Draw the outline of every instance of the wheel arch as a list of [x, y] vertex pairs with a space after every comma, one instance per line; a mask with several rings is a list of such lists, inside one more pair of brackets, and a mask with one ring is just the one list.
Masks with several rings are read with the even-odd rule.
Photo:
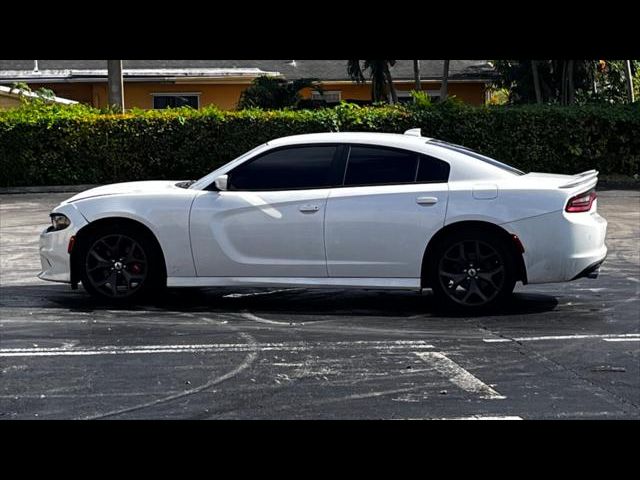
[[527, 277], [526, 268], [520, 243], [518, 238], [500, 226], [491, 222], [474, 220], [466, 220], [449, 224], [440, 229], [429, 241], [423, 255], [421, 270], [421, 287], [429, 287], [429, 269], [434, 263], [433, 255], [436, 249], [435, 246], [445, 237], [453, 233], [471, 228], [484, 230], [497, 235], [505, 239], [505, 243], [510, 246], [510, 252], [514, 259], [516, 264], [516, 280], [521, 280], [525, 285], [527, 282]]
[[121, 227], [137, 229], [144, 232], [154, 244], [153, 247], [157, 250], [161, 264], [161, 268], [166, 282], [167, 273], [166, 262], [163, 250], [156, 235], [148, 226], [141, 222], [127, 217], [105, 217], [91, 222], [82, 227], [75, 235], [75, 242], [74, 247], [70, 255], [70, 278], [72, 286], [75, 288], [80, 280], [80, 273], [81, 265], [79, 252], [81, 251], [84, 244], [97, 229], [109, 226], [114, 227]]

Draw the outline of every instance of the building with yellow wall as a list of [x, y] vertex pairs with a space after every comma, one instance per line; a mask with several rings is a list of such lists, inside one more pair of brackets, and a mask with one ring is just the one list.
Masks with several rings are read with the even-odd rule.
[[[320, 83], [325, 95], [317, 98], [332, 104], [343, 100], [363, 102], [371, 101], [371, 83], [358, 84], [350, 80], [347, 74], [347, 60], [123, 60], [123, 71], [125, 108], [153, 109], [171, 106], [190, 105], [196, 108], [211, 105], [227, 110], [235, 109], [242, 93], [256, 77], [264, 75], [291, 80], [302, 78], [316, 78]], [[56, 95], [100, 108], [107, 106], [107, 79], [106, 60], [0, 60], [0, 85], [10, 85], [15, 82], [24, 82], [33, 90], [44, 88], [52, 90]], [[450, 96], [455, 96], [468, 104], [479, 105], [486, 103], [488, 85], [495, 75], [492, 67], [486, 60], [451, 60], [448, 91]], [[415, 89], [412, 60], [398, 60], [391, 71], [401, 102], [409, 98], [409, 91]], [[443, 60], [420, 60], [421, 74], [421, 89], [438, 98]], [[301, 91], [303, 98], [315, 98], [318, 94], [309, 89]]]

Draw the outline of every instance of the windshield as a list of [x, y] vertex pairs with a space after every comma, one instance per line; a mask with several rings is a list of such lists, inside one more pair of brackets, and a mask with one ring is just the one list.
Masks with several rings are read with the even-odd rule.
[[426, 143], [431, 143], [453, 151], [459, 152], [497, 167], [517, 175], [525, 175], [525, 172], [491, 158], [478, 153], [466, 147], [438, 140], [430, 140]]
[[218, 175], [219, 170], [228, 166], [231, 167], [231, 166], [241, 162], [259, 150], [263, 149], [268, 144], [265, 143], [258, 146], [243, 154], [231, 161], [221, 166], [215, 170], [203, 177], [192, 183], [188, 188], [193, 189], [203, 189], [210, 185], [215, 179]]

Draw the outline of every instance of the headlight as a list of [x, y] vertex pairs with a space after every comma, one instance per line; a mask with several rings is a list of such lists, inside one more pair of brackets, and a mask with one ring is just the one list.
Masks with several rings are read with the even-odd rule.
[[68, 227], [71, 223], [68, 217], [62, 214], [50, 214], [52, 225], [47, 231], [55, 231], [62, 230]]

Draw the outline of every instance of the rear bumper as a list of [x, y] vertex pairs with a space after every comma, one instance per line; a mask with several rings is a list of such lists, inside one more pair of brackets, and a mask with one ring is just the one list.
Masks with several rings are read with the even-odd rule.
[[525, 249], [523, 256], [527, 273], [528, 283], [547, 283], [568, 281], [587, 276], [593, 278], [608, 253], [605, 243], [607, 221], [594, 211], [582, 213], [567, 213], [563, 211], [558, 211], [547, 214], [502, 225], [511, 233], [515, 233], [521, 240]]
[[600, 267], [604, 261], [606, 256], [602, 259], [589, 266], [575, 276], [572, 280], [575, 280], [581, 278], [589, 278], [594, 279], [598, 277]]

